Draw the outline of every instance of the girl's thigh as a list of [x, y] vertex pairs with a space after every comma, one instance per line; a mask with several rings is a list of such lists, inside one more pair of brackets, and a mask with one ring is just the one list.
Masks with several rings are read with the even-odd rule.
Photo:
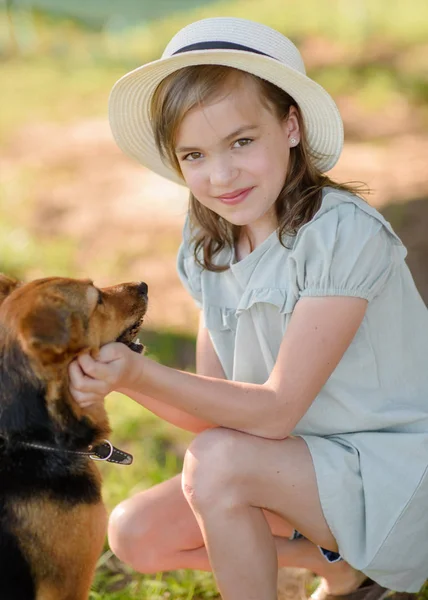
[[[137, 494], [122, 502], [114, 509], [110, 517], [109, 530], [109, 538], [111, 546], [119, 555], [123, 553], [123, 548], [140, 553], [142, 548], [149, 546], [167, 554], [178, 551], [195, 549], [204, 546], [203, 540], [199, 526], [191, 509], [182, 491], [181, 474], [174, 477]], [[265, 515], [274, 536], [289, 537], [294, 529], [280, 516], [266, 510]]]
[[239, 506], [251, 506], [265, 509], [265, 514], [273, 513], [277, 518], [267, 517], [275, 535], [289, 536], [295, 528], [317, 545], [336, 551], [337, 545], [325, 519], [320, 501], [316, 477], [311, 455], [305, 441], [299, 437], [291, 437], [281, 440], [271, 440], [224, 428], [217, 428], [199, 434], [191, 444], [186, 454], [184, 466], [184, 488], [189, 501], [200, 515], [209, 517], [218, 512]]

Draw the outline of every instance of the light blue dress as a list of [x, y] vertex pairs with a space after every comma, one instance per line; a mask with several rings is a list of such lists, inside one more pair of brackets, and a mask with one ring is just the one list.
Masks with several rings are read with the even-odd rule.
[[230, 263], [228, 271], [216, 273], [201, 269], [194, 263], [187, 224], [178, 258], [179, 276], [201, 309], [215, 349], [228, 379], [262, 384], [266, 381], [274, 365], [282, 339], [297, 301], [304, 296], [353, 296], [368, 299], [366, 315], [354, 339], [335, 370], [293, 432], [305, 440], [312, 455], [324, 515], [346, 561], [386, 587], [400, 591], [417, 592], [428, 575], [428, 313], [405, 262], [406, 250], [388, 222], [373, 208], [354, 195], [328, 188], [324, 192], [321, 207], [311, 221], [302, 227], [296, 236], [286, 238], [287, 249], [281, 245], [275, 232], [244, 259], [237, 263], [233, 251], [223, 250], [218, 260]]

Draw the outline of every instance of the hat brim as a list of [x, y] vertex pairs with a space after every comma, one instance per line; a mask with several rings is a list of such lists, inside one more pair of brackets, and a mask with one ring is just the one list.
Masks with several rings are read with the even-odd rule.
[[305, 75], [285, 65], [276, 59], [239, 50], [204, 50], [183, 53], [148, 63], [128, 73], [118, 80], [112, 89], [109, 100], [109, 117], [112, 133], [118, 146], [127, 154], [151, 170], [166, 178], [182, 185], [186, 184], [173, 168], [163, 162], [156, 146], [150, 120], [150, 104], [154, 91], [162, 80], [172, 73], [184, 67], [205, 64], [223, 65], [248, 72], [272, 83], [292, 96], [297, 103], [303, 116], [309, 146], [313, 155], [313, 163], [322, 172], [328, 171], [336, 164], [343, 147], [343, 123], [338, 109], [334, 101], [324, 88]]

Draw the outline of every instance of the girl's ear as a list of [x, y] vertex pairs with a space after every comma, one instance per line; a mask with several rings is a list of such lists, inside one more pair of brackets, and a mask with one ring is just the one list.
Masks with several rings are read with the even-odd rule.
[[290, 147], [296, 147], [300, 141], [300, 130], [299, 119], [297, 110], [295, 106], [291, 106], [289, 112], [288, 116], [284, 124], [285, 128], [285, 131], [288, 141]]

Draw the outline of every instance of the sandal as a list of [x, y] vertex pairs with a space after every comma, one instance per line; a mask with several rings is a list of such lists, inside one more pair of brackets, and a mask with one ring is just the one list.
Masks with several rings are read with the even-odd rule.
[[391, 591], [370, 579], [366, 579], [357, 589], [346, 594], [336, 595], [329, 594], [327, 593], [323, 594], [319, 587], [314, 591], [309, 600], [384, 600], [391, 592]]

